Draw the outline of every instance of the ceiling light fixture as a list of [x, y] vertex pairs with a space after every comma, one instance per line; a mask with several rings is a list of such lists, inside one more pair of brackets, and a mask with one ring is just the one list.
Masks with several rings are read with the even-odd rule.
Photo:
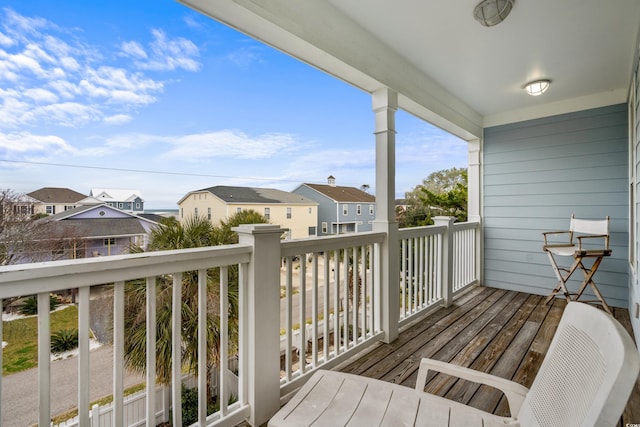
[[504, 21], [511, 11], [513, 4], [513, 0], [482, 0], [474, 9], [474, 18], [484, 26], [488, 27], [496, 25]]
[[529, 95], [534, 96], [538, 96], [546, 92], [550, 85], [551, 81], [547, 79], [542, 79], [527, 83], [524, 88]]

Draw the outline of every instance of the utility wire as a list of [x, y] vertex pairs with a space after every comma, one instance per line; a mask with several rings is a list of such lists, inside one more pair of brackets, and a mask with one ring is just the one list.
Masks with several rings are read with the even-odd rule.
[[20, 164], [26, 164], [48, 166], [98, 170], [102, 170], [126, 172], [167, 175], [201, 177], [220, 178], [241, 179], [271, 181], [294, 182], [300, 182], [300, 180], [277, 179], [273, 178], [248, 177], [205, 174], [178, 172], [156, 171], [151, 170], [133, 169], [109, 167], [89, 166], [70, 164], [53, 163], [29, 161], [23, 161], [0, 159], [0, 162]]

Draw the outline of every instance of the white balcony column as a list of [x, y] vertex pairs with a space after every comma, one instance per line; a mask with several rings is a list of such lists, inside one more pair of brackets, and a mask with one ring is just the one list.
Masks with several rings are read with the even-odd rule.
[[468, 204], [467, 208], [468, 216], [468, 221], [479, 222], [480, 224], [476, 231], [475, 266], [476, 270], [475, 275], [482, 284], [482, 271], [481, 267], [482, 263], [483, 235], [483, 229], [481, 220], [482, 198], [482, 184], [481, 180], [482, 156], [482, 139], [468, 140]]
[[434, 225], [439, 226], [445, 226], [447, 230], [443, 233], [442, 244], [442, 258], [441, 273], [442, 283], [442, 297], [445, 308], [451, 304], [453, 296], [453, 224], [456, 219], [455, 217], [441, 216], [436, 216], [434, 219]]
[[397, 93], [387, 88], [382, 88], [372, 93], [372, 105], [375, 117], [376, 167], [376, 217], [373, 224], [373, 231], [386, 232], [387, 238], [380, 246], [380, 254], [381, 264], [378, 271], [378, 277], [380, 281], [381, 327], [385, 334], [384, 341], [388, 343], [394, 341], [398, 336], [399, 308], [399, 244], [398, 225], [395, 219], [395, 115], [397, 109]]
[[286, 230], [277, 225], [265, 224], [244, 224], [232, 229], [239, 234], [239, 243], [252, 245], [253, 249], [248, 269], [248, 276], [246, 293], [248, 310], [245, 317], [239, 320], [246, 323], [247, 338], [247, 348], [248, 372], [243, 373], [248, 378], [247, 397], [251, 408], [250, 425], [257, 426], [264, 424], [280, 409], [280, 337], [279, 333], [280, 323], [280, 262], [281, 258], [280, 237]]

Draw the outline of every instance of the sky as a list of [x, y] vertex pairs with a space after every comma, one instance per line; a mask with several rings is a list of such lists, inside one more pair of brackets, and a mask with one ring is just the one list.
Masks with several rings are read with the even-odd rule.
[[[171, 0], [0, 0], [0, 188], [25, 194], [43, 187], [66, 187], [87, 195], [92, 188], [139, 189], [147, 209], [176, 209], [178, 200], [189, 192], [217, 185], [265, 187], [291, 191], [302, 183], [326, 183], [327, 176], [334, 175], [337, 185], [352, 186], [370, 185], [369, 193], [375, 194], [374, 120], [370, 95]], [[467, 143], [400, 110], [396, 118], [396, 197], [401, 197], [434, 171], [467, 165]]]

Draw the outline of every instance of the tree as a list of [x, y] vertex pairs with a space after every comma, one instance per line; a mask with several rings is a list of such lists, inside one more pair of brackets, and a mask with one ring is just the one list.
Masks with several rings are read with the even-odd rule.
[[433, 172], [411, 191], [406, 193], [407, 210], [397, 210], [396, 218], [400, 227], [408, 227], [429, 225], [433, 224], [433, 217], [439, 215], [454, 216], [460, 221], [465, 221], [467, 216], [467, 168], [458, 168], [454, 168]]
[[[267, 223], [266, 219], [256, 212], [248, 210], [234, 214], [226, 221], [222, 221], [215, 227], [205, 217], [190, 217], [183, 223], [173, 220], [163, 221], [160, 226], [152, 231], [148, 246], [149, 251], [181, 249], [231, 244], [238, 242], [238, 235], [230, 229], [244, 223]], [[146, 368], [146, 290], [142, 282], [130, 282], [126, 286], [125, 327], [127, 331], [125, 338], [125, 362], [130, 369], [143, 373]], [[158, 277], [156, 284], [157, 305], [156, 354], [156, 369], [157, 381], [164, 384], [171, 383], [171, 351], [172, 277]], [[197, 373], [197, 293], [198, 274], [194, 272], [183, 272], [182, 285], [182, 359], [185, 367], [192, 373]], [[219, 268], [207, 271], [207, 363], [207, 372], [211, 372], [218, 363], [220, 342], [219, 301]], [[228, 268], [229, 328], [229, 355], [237, 353], [238, 311], [238, 267], [232, 266]], [[140, 248], [133, 247], [131, 252], [142, 252]]]
[[30, 197], [15, 192], [9, 189], [0, 189], [0, 265], [16, 264], [70, 258], [70, 248], [77, 244], [77, 237], [74, 231], [61, 227], [57, 227], [55, 223], [42, 218], [41, 214], [34, 214], [35, 203]]

